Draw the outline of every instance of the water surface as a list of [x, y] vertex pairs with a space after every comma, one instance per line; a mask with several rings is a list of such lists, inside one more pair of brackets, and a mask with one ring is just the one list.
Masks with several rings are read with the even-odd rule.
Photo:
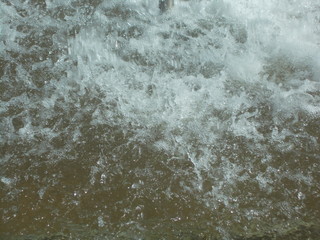
[[0, 0], [0, 235], [3, 239], [50, 236], [55, 239], [263, 239], [319, 239], [320, 189], [320, 4], [310, 0], [274, 0], [264, 1], [242, 0], [175, 1], [175, 7], [166, 13], [160, 14], [157, 1], [139, 0], [70, 0], [66, 1], [50, 0]]

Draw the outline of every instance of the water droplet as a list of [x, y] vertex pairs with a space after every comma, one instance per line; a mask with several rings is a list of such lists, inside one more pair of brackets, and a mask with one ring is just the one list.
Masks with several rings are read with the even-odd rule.
[[100, 227], [104, 227], [105, 225], [105, 223], [102, 216], [99, 216], [98, 219], [98, 226]]
[[7, 185], [10, 185], [13, 181], [14, 180], [9, 178], [3, 177], [1, 178], [1, 182]]
[[298, 195], [298, 199], [300, 200], [304, 200], [305, 199], [305, 195], [301, 192], [299, 192]]

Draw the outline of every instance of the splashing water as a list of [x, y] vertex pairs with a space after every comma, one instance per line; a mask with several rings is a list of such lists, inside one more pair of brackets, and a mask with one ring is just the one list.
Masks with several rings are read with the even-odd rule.
[[[264, 1], [239, 0], [175, 1], [175, 7], [160, 15], [157, 1], [139, 0], [71, 0], [67, 1], [1, 0], [0, 5], [0, 199], [0, 237], [36, 234], [62, 234], [72, 239], [89, 234], [102, 237], [132, 239], [246, 239], [263, 234], [282, 234], [298, 226], [320, 226], [318, 220], [320, 213], [320, 106], [320, 4], [315, 1], [274, 0]], [[306, 238], [320, 238], [319, 227], [304, 233]]]

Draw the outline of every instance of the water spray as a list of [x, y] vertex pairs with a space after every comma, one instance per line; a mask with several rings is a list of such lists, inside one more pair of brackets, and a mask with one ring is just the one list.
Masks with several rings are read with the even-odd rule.
[[174, 6], [174, 0], [159, 0], [159, 7], [161, 12], [165, 12], [166, 11]]

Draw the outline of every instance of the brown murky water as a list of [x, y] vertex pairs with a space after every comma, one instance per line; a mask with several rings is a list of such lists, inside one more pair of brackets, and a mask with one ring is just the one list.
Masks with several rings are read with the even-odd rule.
[[[320, 239], [320, 233], [320, 89], [318, 64], [319, 38], [317, 4], [304, 0], [302, 5], [288, 1], [283, 5], [274, 0], [268, 5], [257, 6], [240, 2], [232, 6], [226, 1], [192, 1], [176, 2], [175, 8], [169, 13], [159, 15], [158, 5], [149, 1], [73, 1], [69, 3], [49, 1], [0, 1], [1, 43], [0, 70], [0, 239], [249, 239]], [[247, 11], [256, 14], [241, 20], [237, 14]], [[289, 31], [291, 24], [305, 24], [303, 37], [300, 27]], [[272, 15], [269, 11], [275, 5], [284, 12]], [[304, 12], [309, 12], [309, 17], [301, 17]]]
[[[2, 222], [0, 231], [5, 237], [37, 235], [56, 236], [52, 239], [87, 239], [87, 237], [102, 237], [131, 239], [142, 237], [146, 239], [180, 239], [214, 239], [222, 234], [216, 228], [222, 226], [226, 228], [233, 239], [259, 239], [259, 235], [271, 240], [273, 235], [280, 239], [289, 239], [284, 236], [291, 236], [290, 239], [317, 239], [320, 233], [315, 213], [319, 212], [319, 205], [316, 186], [312, 188], [286, 179], [278, 182], [281, 188], [270, 194], [260, 191], [258, 186], [249, 182], [237, 184], [237, 190], [233, 190], [230, 207], [221, 202], [212, 209], [199, 199], [204, 198], [210, 184], [206, 182], [201, 190], [190, 193], [181, 186], [181, 182], [189, 182], [193, 177], [191, 164], [186, 161], [168, 161], [166, 156], [143, 149], [134, 151], [129, 147], [120, 149], [122, 153], [119, 157], [112, 154], [96, 154], [99, 141], [93, 141], [89, 144], [79, 144], [73, 153], [63, 159], [53, 161], [45, 156], [15, 156], [18, 161], [11, 160], [2, 165], [1, 174], [7, 177], [2, 179], [1, 194], [1, 208]], [[263, 215], [257, 210], [252, 210], [248, 219], [248, 209], [264, 209]], [[309, 195], [299, 196], [298, 188], [303, 192], [310, 191]], [[288, 204], [296, 203], [295, 209]]]

